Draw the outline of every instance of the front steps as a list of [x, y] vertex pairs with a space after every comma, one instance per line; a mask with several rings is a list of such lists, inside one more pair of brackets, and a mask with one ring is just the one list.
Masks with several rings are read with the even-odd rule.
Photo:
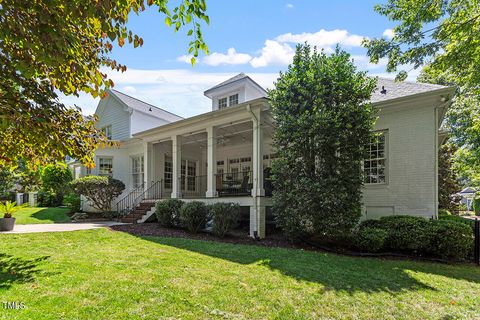
[[155, 202], [147, 202], [145, 201], [140, 203], [137, 207], [128, 214], [125, 216], [121, 218], [121, 222], [126, 223], [142, 223], [146, 221], [155, 211]]

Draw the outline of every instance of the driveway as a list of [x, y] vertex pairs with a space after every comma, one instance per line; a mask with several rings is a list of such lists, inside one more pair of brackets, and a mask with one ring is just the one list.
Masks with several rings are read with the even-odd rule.
[[31, 224], [15, 225], [14, 230], [10, 231], [4, 231], [0, 232], [0, 234], [9, 234], [28, 233], [51, 232], [61, 232], [83, 230], [93, 229], [107, 227], [115, 225], [120, 225], [125, 223], [109, 221], [103, 221], [101, 222], [70, 223], [43, 224]]

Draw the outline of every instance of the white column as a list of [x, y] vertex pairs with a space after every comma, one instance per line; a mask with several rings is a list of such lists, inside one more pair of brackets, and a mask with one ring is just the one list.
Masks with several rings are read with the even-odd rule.
[[216, 157], [216, 145], [217, 145], [215, 136], [217, 132], [213, 126], [206, 129], [207, 133], [207, 186], [206, 197], [217, 197], [218, 195], [216, 188], [216, 166], [217, 162]]
[[250, 231], [249, 233], [251, 237], [265, 238], [266, 216], [266, 208], [264, 202], [263, 203], [264, 198], [256, 197], [253, 200], [254, 202], [252, 206], [250, 206]]
[[153, 179], [153, 144], [148, 142], [144, 142], [143, 144], [144, 158], [144, 185], [145, 189], [146, 189], [151, 186]]
[[181, 198], [181, 184], [179, 179], [181, 175], [181, 170], [182, 154], [181, 156], [182, 137], [180, 136], [176, 135], [172, 137], [172, 167], [173, 165], [172, 172], [172, 191], [171, 198]]
[[262, 122], [261, 113], [261, 109], [260, 108], [252, 110], [254, 117], [252, 114], [253, 126], [253, 146], [252, 161], [253, 181], [252, 196], [264, 196], [265, 194], [263, 183], [263, 154], [264, 142]]

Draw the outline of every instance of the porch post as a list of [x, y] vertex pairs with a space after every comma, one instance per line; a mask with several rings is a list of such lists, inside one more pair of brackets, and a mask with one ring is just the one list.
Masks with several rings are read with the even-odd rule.
[[261, 113], [261, 109], [260, 108], [252, 110], [253, 132], [253, 146], [252, 159], [253, 181], [252, 196], [264, 196], [265, 194], [263, 182], [263, 154], [264, 142], [262, 122]]
[[216, 188], [216, 176], [215, 178], [217, 161], [216, 158], [216, 137], [215, 139], [216, 132], [215, 127], [211, 126], [211, 127], [206, 128], [207, 134], [207, 186], [206, 197], [217, 197], [218, 195]]
[[172, 167], [173, 165], [172, 172], [172, 191], [171, 198], [181, 198], [181, 184], [179, 180], [181, 173], [181, 166], [182, 158], [181, 151], [182, 141], [182, 137], [178, 135], [174, 135], [176, 136], [172, 136]]
[[144, 142], [143, 144], [144, 158], [144, 186], [145, 190], [149, 187], [151, 186], [153, 179], [153, 144], [149, 142]]

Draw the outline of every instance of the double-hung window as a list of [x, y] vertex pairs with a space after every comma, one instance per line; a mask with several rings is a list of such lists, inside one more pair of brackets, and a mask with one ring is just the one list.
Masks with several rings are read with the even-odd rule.
[[228, 106], [227, 103], [227, 98], [225, 97], [218, 100], [218, 107], [219, 109], [226, 108]]
[[139, 156], [132, 157], [132, 178], [133, 186], [136, 188], [142, 185], [144, 180], [144, 159], [143, 155]]
[[235, 95], [230, 95], [229, 98], [229, 106], [233, 106], [238, 104], [238, 94], [233, 94]]
[[173, 167], [171, 159], [165, 159], [164, 166], [164, 185], [165, 189], [171, 189], [172, 187], [173, 171]]
[[367, 157], [364, 161], [363, 169], [364, 171], [364, 182], [367, 184], [385, 184], [387, 181], [387, 138], [387, 131], [379, 131], [374, 133], [374, 135], [367, 147]]
[[99, 166], [98, 173], [100, 176], [108, 176], [112, 177], [113, 173], [113, 159], [110, 157], [100, 157], [98, 158], [99, 162]]
[[112, 126], [110, 125], [103, 127], [102, 130], [108, 140], [112, 140]]

